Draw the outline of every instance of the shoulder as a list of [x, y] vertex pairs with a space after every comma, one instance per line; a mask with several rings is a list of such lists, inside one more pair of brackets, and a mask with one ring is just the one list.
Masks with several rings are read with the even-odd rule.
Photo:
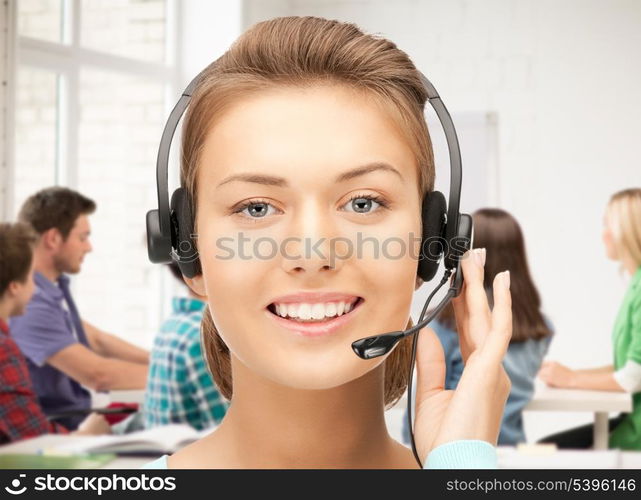
[[192, 312], [182, 316], [181, 319], [177, 325], [177, 333], [179, 334], [178, 345], [181, 351], [190, 352], [200, 351], [200, 331], [202, 319], [202, 312]]
[[456, 337], [458, 338], [457, 334], [455, 330], [450, 328], [443, 323], [437, 320], [435, 320], [429, 325], [439, 337]]
[[5, 334], [0, 334], [0, 364], [4, 366], [6, 363], [13, 362], [21, 358], [21, 355], [18, 347], [14, 340], [9, 336]]
[[27, 306], [24, 314], [20, 316], [16, 316], [10, 319], [10, 324], [12, 331], [22, 333], [22, 330], [27, 330], [33, 328], [33, 325], [46, 324], [48, 328], [52, 328], [64, 321], [64, 311], [59, 301], [41, 292], [36, 292]]

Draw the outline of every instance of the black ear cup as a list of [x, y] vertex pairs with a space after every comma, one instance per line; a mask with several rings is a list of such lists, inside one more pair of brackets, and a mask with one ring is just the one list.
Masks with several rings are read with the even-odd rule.
[[445, 242], [444, 238], [445, 230], [447, 209], [445, 197], [440, 191], [433, 191], [426, 194], [423, 200], [422, 207], [422, 230], [421, 253], [419, 257], [418, 269], [417, 274], [424, 282], [430, 281], [435, 275], [438, 269], [439, 262], [442, 257], [445, 250]]
[[172, 258], [178, 265], [183, 275], [188, 278], [191, 278], [202, 273], [193, 228], [193, 213], [191, 199], [185, 188], [180, 187], [173, 192], [170, 205], [172, 229]]

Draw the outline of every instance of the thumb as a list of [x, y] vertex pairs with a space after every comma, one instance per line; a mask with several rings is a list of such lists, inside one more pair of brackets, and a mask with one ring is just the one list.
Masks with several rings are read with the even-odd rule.
[[417, 345], [417, 379], [416, 402], [415, 407], [418, 409], [424, 400], [433, 394], [444, 390], [446, 371], [445, 358], [442, 345], [436, 333], [430, 327], [425, 327], [418, 332], [419, 337]]

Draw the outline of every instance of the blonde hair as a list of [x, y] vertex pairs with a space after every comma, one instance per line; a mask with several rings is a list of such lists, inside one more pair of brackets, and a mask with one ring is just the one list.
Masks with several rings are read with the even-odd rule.
[[612, 234], [615, 246], [620, 258], [625, 255], [632, 259], [637, 267], [641, 266], [641, 188], [629, 188], [618, 192], [612, 195], [609, 201], [607, 209], [607, 215], [608, 225]]
[[[313, 17], [283, 17], [255, 24], [238, 38], [229, 50], [207, 68], [193, 93], [183, 126], [181, 174], [181, 183], [191, 195], [194, 219], [197, 205], [197, 175], [199, 160], [207, 134], [217, 119], [239, 99], [265, 90], [286, 87], [297, 88], [324, 85], [340, 85], [356, 91], [373, 102], [389, 115], [395, 125], [407, 140], [415, 158], [418, 170], [418, 190], [420, 197], [433, 189], [434, 165], [431, 142], [423, 114], [427, 95], [417, 70], [407, 55], [392, 42], [381, 37], [366, 34], [353, 24]], [[233, 390], [229, 350], [220, 336], [207, 307], [201, 329], [201, 339], [207, 363], [214, 379], [223, 395], [230, 400]], [[407, 386], [407, 373], [411, 352], [411, 342], [409, 338], [401, 342], [385, 361], [385, 404], [389, 406], [400, 398]], [[410, 317], [408, 328], [413, 325]]]

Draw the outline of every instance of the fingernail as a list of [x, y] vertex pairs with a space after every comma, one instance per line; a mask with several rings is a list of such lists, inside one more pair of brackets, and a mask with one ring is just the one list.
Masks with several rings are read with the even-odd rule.
[[503, 272], [503, 278], [502, 276], [503, 283], [506, 289], [510, 290], [510, 274], [509, 270]]
[[480, 267], [482, 267], [483, 266], [481, 253], [482, 255], [481, 249], [477, 249], [479, 248], [475, 249], [474, 248], [473, 254], [474, 252], [474, 259], [476, 264]]
[[481, 254], [482, 262], [482, 266], [484, 266], [486, 261], [486, 249], [484, 248], [482, 248], [482, 256]]

